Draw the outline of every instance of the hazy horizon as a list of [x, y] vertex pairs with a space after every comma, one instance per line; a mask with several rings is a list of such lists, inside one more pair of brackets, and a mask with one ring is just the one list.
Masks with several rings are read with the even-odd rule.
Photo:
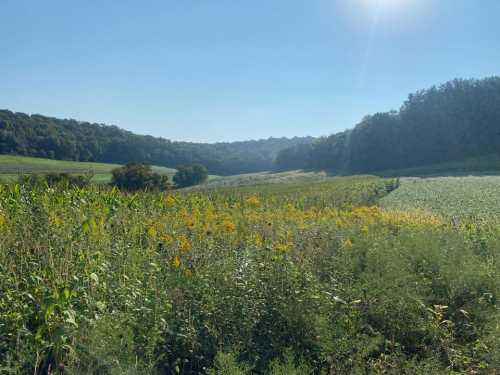
[[368, 0], [260, 1], [243, 4], [221, 1], [207, 3], [156, 1], [144, 5], [137, 2], [122, 2], [71, 4], [58, 0], [42, 4], [32, 1], [7, 0], [2, 4], [5, 15], [0, 30], [3, 36], [0, 46], [6, 52], [0, 61], [3, 89], [0, 95], [0, 107], [14, 111], [114, 125], [135, 132], [174, 140], [209, 143], [286, 137], [321, 136], [351, 128], [367, 114], [399, 108], [409, 93], [456, 78], [481, 78], [499, 74], [497, 63], [500, 57], [497, 39], [500, 31], [496, 18], [500, 11], [500, 3], [493, 0], [478, 2], [470, 0]]

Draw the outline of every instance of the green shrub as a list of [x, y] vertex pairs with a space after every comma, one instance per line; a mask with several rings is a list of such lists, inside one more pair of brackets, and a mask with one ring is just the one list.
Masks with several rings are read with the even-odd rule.
[[231, 353], [218, 352], [215, 358], [214, 363], [214, 367], [207, 371], [207, 375], [244, 375], [251, 374], [249, 366], [242, 364], [238, 363], [235, 355]]
[[115, 186], [126, 191], [149, 190], [156, 190], [163, 191], [169, 189], [168, 176], [158, 174], [153, 172], [150, 166], [138, 163], [129, 163], [124, 166], [112, 170], [112, 178], [111, 185]]
[[21, 185], [33, 187], [38, 186], [43, 186], [54, 187], [58, 186], [63, 187], [77, 187], [82, 188], [90, 185], [93, 174], [81, 175], [74, 175], [67, 173], [58, 173], [52, 172], [45, 174], [37, 174], [21, 175], [18, 180]]
[[173, 178], [173, 180], [178, 187], [185, 187], [199, 184], [205, 181], [208, 177], [208, 171], [204, 166], [197, 164], [189, 166], [181, 166], [177, 168], [177, 171]]

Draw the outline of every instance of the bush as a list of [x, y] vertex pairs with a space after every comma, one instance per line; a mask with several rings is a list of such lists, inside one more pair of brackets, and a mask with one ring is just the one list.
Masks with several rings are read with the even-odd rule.
[[169, 189], [168, 177], [157, 173], [154, 173], [149, 165], [138, 163], [129, 163], [126, 165], [112, 170], [112, 179], [111, 184], [123, 190], [131, 191], [144, 190], [157, 190], [161, 191]]
[[178, 167], [178, 171], [174, 176], [173, 180], [178, 187], [185, 187], [199, 184], [205, 181], [208, 177], [208, 171], [203, 165], [195, 164], [190, 166], [184, 166]]
[[209, 375], [246, 375], [250, 373], [250, 369], [248, 365], [238, 363], [236, 356], [232, 353], [218, 352], [215, 358], [214, 363], [214, 368], [208, 370], [207, 373]]
[[72, 175], [68, 173], [53, 173], [41, 174], [20, 175], [19, 179], [19, 183], [22, 185], [34, 187], [35, 186], [46, 185], [50, 187], [60, 186], [69, 187], [85, 187], [89, 185], [93, 176], [92, 174], [82, 175]]

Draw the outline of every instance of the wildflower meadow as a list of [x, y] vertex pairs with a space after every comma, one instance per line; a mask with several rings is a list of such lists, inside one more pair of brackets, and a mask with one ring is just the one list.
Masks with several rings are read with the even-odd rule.
[[500, 367], [499, 265], [500, 227], [495, 219], [453, 221], [448, 217], [412, 209], [402, 211], [379, 208], [378, 201], [396, 187], [396, 180], [367, 177], [335, 178], [317, 183], [294, 183], [200, 191], [130, 194], [102, 187], [70, 188], [29, 188], [14, 184], [0, 186], [0, 374], [404, 374], [495, 373]]

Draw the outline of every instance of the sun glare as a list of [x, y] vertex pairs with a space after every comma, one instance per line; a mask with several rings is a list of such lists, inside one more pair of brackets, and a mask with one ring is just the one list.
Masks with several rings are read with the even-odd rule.
[[409, 4], [411, 0], [364, 0], [364, 3], [368, 6], [378, 8], [391, 8], [402, 7]]
[[396, 5], [402, 3], [402, 0], [378, 0], [378, 2], [382, 5], [388, 6], [392, 5]]

